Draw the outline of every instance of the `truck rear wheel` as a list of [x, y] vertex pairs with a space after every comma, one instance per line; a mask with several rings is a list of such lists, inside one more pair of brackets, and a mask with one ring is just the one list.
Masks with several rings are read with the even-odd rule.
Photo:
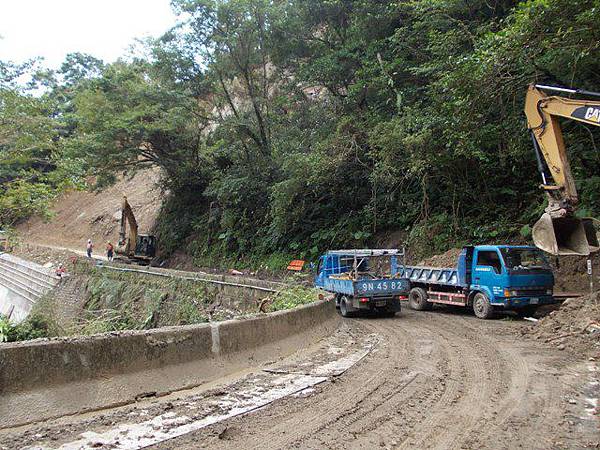
[[347, 317], [351, 317], [355, 314], [353, 312], [349, 311], [349, 307], [348, 304], [350, 303], [350, 299], [346, 296], [342, 296], [339, 302], [340, 312], [342, 316], [342, 317], [349, 318]]
[[479, 292], [474, 296], [473, 303], [473, 309], [475, 316], [481, 319], [490, 319], [494, 317], [494, 310], [488, 298], [484, 293]]
[[423, 288], [417, 287], [413, 287], [409, 293], [409, 305], [411, 309], [416, 310], [431, 310], [433, 305], [432, 303], [427, 300], [427, 292]]
[[340, 308], [340, 300], [342, 296], [339, 294], [335, 294], [334, 301], [335, 299], [335, 308], [339, 310]]

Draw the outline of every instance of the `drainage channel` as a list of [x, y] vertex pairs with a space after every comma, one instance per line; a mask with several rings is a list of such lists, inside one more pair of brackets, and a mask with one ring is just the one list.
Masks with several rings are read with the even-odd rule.
[[[376, 334], [356, 336], [350, 328], [342, 326], [334, 335], [326, 339], [313, 351], [277, 364], [272, 364], [249, 374], [228, 385], [198, 394], [185, 396], [171, 402], [137, 407], [123, 410], [113, 416], [105, 414], [101, 423], [93, 422], [80, 424], [80, 431], [51, 442], [29, 442], [24, 448], [31, 450], [71, 450], [87, 448], [138, 449], [157, 444], [204, 428], [237, 416], [248, 414], [286, 397], [301, 397], [311, 395], [316, 386], [341, 375], [358, 363], [377, 347], [381, 337]], [[349, 339], [355, 343], [351, 346], [345, 345]], [[104, 426], [107, 422], [113, 424], [108, 427]], [[47, 428], [49, 433], [53, 432], [52, 428]]]

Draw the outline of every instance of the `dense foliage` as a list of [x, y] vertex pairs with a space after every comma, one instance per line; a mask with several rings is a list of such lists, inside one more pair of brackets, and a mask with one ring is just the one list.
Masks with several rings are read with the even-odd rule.
[[[527, 85], [533, 81], [600, 91], [600, 2], [596, 0], [400, 0], [282, 0], [172, 0], [181, 23], [159, 39], [147, 43], [143, 54], [106, 66], [78, 55], [79, 72], [45, 77], [48, 93], [40, 97], [18, 95], [25, 121], [36, 144], [34, 154], [12, 134], [0, 142], [0, 177], [10, 168], [13, 174], [0, 192], [2, 203], [15, 189], [46, 188], [49, 181], [29, 182], [40, 170], [31, 162], [36, 154], [52, 155], [56, 145], [66, 161], [86, 161], [83, 166], [108, 181], [118, 172], [150, 164], [161, 166], [171, 195], [158, 229], [168, 252], [185, 242], [199, 256], [292, 253], [311, 257], [326, 247], [373, 245], [395, 235], [419, 245], [422, 252], [439, 250], [450, 244], [528, 237], [529, 227], [543, 210], [544, 202], [522, 110]], [[564, 121], [566, 139], [585, 214], [600, 214], [600, 153], [595, 144], [600, 138], [599, 130]], [[17, 178], [4, 157], [15, 152], [30, 159]], [[2, 90], [3, 116], [13, 107]], [[48, 101], [53, 102], [52, 115], [42, 113]], [[43, 199], [36, 191], [22, 194]]]

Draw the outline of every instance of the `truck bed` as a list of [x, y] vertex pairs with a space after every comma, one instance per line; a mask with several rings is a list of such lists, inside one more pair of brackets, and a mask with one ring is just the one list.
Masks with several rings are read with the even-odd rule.
[[370, 297], [375, 296], [383, 297], [388, 296], [397, 295], [408, 292], [410, 288], [408, 280], [398, 277], [399, 278], [381, 279], [369, 279], [349, 280], [330, 278], [325, 279], [324, 289], [328, 291], [355, 297], [364, 296]]
[[457, 268], [442, 268], [419, 266], [399, 266], [397, 274], [398, 276], [407, 278], [414, 283], [424, 283], [458, 287], [465, 286], [465, 284], [461, 282]]

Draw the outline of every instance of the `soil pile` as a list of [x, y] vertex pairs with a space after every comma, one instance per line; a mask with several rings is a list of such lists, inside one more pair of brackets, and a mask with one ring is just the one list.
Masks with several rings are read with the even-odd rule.
[[583, 256], [561, 256], [558, 260], [553, 257], [549, 258], [552, 266], [555, 277], [555, 292], [589, 292], [589, 287], [590, 279], [587, 273], [587, 260], [591, 258], [594, 275], [594, 281], [596, 288], [600, 287], [600, 254], [587, 257]]
[[23, 239], [29, 242], [84, 249], [87, 239], [91, 239], [96, 245], [98, 251], [102, 250], [107, 240], [116, 243], [121, 215], [120, 211], [123, 194], [127, 197], [136, 217], [140, 233], [149, 232], [154, 226], [163, 198], [158, 186], [160, 171], [156, 169], [147, 169], [139, 172], [132, 177], [122, 178], [112, 186], [99, 192], [75, 191], [68, 192], [59, 197], [51, 209], [53, 217], [47, 222], [38, 217], [33, 218], [16, 228]]
[[462, 249], [460, 248], [452, 248], [444, 253], [427, 258], [418, 263], [419, 266], [440, 267], [455, 267], [457, 264], [458, 257]]
[[542, 318], [531, 328], [524, 332], [535, 338], [555, 345], [561, 350], [568, 348], [583, 354], [589, 354], [600, 355], [600, 290], [585, 296], [565, 300], [559, 309], [551, 312], [546, 316]]

